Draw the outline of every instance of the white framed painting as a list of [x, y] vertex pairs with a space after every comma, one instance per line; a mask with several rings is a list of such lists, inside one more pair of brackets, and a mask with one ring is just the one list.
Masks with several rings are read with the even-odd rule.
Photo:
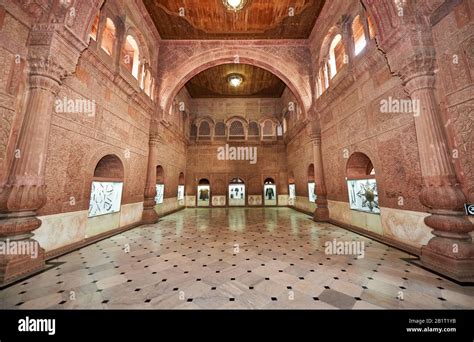
[[352, 210], [356, 210], [375, 214], [379, 214], [380, 210], [378, 200], [377, 184], [375, 179], [362, 179], [360, 180], [347, 180], [350, 207]]
[[210, 186], [208, 185], [200, 185], [198, 186], [197, 195], [197, 206], [210, 206]]
[[264, 204], [267, 205], [277, 205], [277, 196], [276, 185], [274, 184], [265, 184], [264, 187]]
[[308, 185], [308, 197], [309, 201], [315, 203], [317, 198], [317, 197], [315, 193], [315, 182], [309, 182]]
[[295, 184], [289, 184], [289, 199], [295, 199], [296, 197], [296, 188]]
[[106, 182], [92, 181], [91, 194], [88, 217], [92, 217], [115, 213], [120, 211], [122, 194], [123, 186], [123, 182]]
[[185, 188], [184, 190], [184, 185], [178, 185], [177, 198], [178, 201], [183, 200], [184, 200], [185, 192], [184, 193]]
[[156, 204], [162, 204], [164, 200], [164, 184], [156, 184], [156, 195], [155, 200]]
[[243, 184], [230, 184], [229, 187], [229, 206], [245, 206], [245, 185]]

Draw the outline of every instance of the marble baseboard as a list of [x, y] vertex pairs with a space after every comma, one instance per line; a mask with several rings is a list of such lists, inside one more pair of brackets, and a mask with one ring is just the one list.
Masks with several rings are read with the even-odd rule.
[[418, 248], [427, 243], [433, 236], [430, 228], [425, 225], [424, 218], [429, 215], [428, 213], [380, 207], [380, 215], [367, 213], [351, 210], [347, 202], [333, 201], [329, 200], [328, 205], [330, 216], [332, 220], [363, 229], [381, 236], [387, 237], [411, 246]]
[[261, 206], [262, 204], [262, 195], [248, 195], [248, 205], [251, 206]]
[[36, 230], [34, 232], [34, 239], [38, 241], [43, 248], [47, 251], [59, 248], [72, 243], [83, 240], [86, 234], [86, 229], [88, 221], [88, 210], [78, 211], [44, 216], [38, 217], [42, 222], [41, 226]]
[[177, 197], [172, 197], [174, 198], [165, 198], [163, 202], [164, 203], [158, 204], [155, 206], [155, 210], [159, 217], [161, 217], [178, 210], [183, 207], [180, 203], [181, 202], [182, 204], [182, 201], [178, 201]]
[[313, 213], [316, 209], [317, 207], [315, 203], [309, 201], [308, 197], [297, 196], [295, 197], [293, 206], [299, 210], [303, 212], [309, 213]]
[[212, 206], [217, 207], [227, 206], [226, 205], [226, 196], [212, 196]]
[[196, 196], [185, 196], [185, 203], [186, 207], [196, 207]]
[[278, 206], [288, 206], [288, 202], [289, 196], [287, 195], [278, 195]]
[[383, 231], [383, 234], [417, 247], [427, 244], [430, 239], [435, 236], [431, 234], [431, 230], [424, 222], [424, 218], [430, 214], [428, 213], [418, 212], [388, 208], [381, 208], [381, 215]]
[[143, 202], [138, 202], [140, 203], [134, 203], [122, 205], [120, 214], [120, 227], [125, 226], [127, 226], [135, 223], [141, 221], [143, 213]]
[[120, 227], [120, 220], [121, 212], [99, 216], [88, 218], [86, 231], [85, 238], [88, 238]]
[[87, 210], [50, 215], [40, 217], [42, 224], [34, 233], [34, 237], [40, 244], [44, 248], [46, 252], [64, 247], [84, 240], [91, 237], [122, 227], [131, 225], [141, 221], [143, 209], [143, 202], [127, 204], [121, 206], [121, 212], [89, 218]]

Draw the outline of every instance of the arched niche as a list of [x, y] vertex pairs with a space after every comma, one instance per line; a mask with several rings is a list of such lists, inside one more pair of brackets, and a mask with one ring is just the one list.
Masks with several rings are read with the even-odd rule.
[[121, 160], [115, 155], [106, 155], [99, 160], [94, 170], [92, 181], [88, 216], [93, 217], [116, 213], [120, 211], [121, 207], [122, 196], [124, 181], [124, 168]]
[[277, 189], [276, 184], [274, 179], [270, 177], [266, 178], [265, 177], [263, 188], [264, 205], [267, 206], [276, 206], [277, 204]]
[[196, 199], [198, 208], [199, 207], [209, 207], [211, 202], [211, 192], [210, 181], [206, 178], [202, 178], [198, 181], [197, 192], [197, 197]]
[[316, 196], [315, 191], [316, 193], [315, 173], [315, 169], [314, 164], [310, 164], [308, 167], [307, 173], [308, 191], [308, 200], [311, 202], [315, 203], [316, 201]]
[[156, 168], [156, 194], [155, 201], [158, 205], [163, 203], [165, 198], [165, 177], [164, 168], [160, 165], [159, 164]]
[[246, 185], [244, 180], [238, 177], [235, 177], [230, 180], [228, 187], [228, 200], [229, 206], [245, 206], [246, 202]]
[[366, 154], [359, 152], [354, 152], [347, 161], [346, 169], [348, 192], [350, 209], [375, 214], [380, 214], [380, 209], [378, 201], [378, 192], [375, 169], [371, 160]]

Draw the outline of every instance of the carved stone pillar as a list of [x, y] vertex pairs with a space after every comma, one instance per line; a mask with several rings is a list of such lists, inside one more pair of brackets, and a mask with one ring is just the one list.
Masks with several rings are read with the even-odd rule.
[[60, 87], [61, 79], [65, 77], [67, 73], [61, 64], [60, 60], [53, 56], [39, 57], [29, 55], [29, 91], [27, 95], [28, 100], [26, 106], [25, 114], [16, 148], [17, 153], [12, 163], [7, 182], [4, 187], [0, 189], [0, 240], [6, 244], [14, 242], [18, 246], [30, 246], [31, 252], [36, 248], [38, 253], [35, 258], [31, 255], [8, 253], [0, 255], [0, 283], [7, 283], [15, 279], [41, 269], [44, 265], [44, 251], [35, 240], [31, 239], [34, 230], [40, 226], [41, 222], [36, 216], [36, 211], [46, 203], [44, 176], [50, 130], [51, 116], [55, 97]]
[[439, 5], [439, 1], [405, 2], [396, 2], [389, 0], [363, 0], [377, 26], [377, 43], [385, 52], [393, 73], [400, 75], [411, 98], [420, 110], [415, 116], [415, 122], [422, 177], [422, 190], [420, 194], [420, 202], [429, 208], [430, 216], [425, 218], [425, 223], [432, 229], [435, 236], [421, 249], [421, 261], [424, 266], [462, 282], [474, 282], [474, 247], [470, 234], [474, 227], [464, 214], [463, 205], [466, 201], [465, 196], [461, 189], [455, 172], [434, 90], [435, 76], [436, 51], [430, 24], [426, 21]]
[[314, 168], [315, 172], [315, 192], [317, 197], [316, 201], [317, 207], [314, 213], [313, 220], [319, 222], [327, 222], [329, 219], [329, 213], [327, 199], [327, 193], [324, 174], [322, 153], [321, 146], [321, 135], [319, 132], [311, 134], [311, 139], [313, 147]]
[[463, 209], [466, 199], [457, 179], [451, 157], [434, 91], [435, 78], [431, 70], [421, 73], [419, 69], [411, 75], [406, 74], [406, 88], [412, 99], [420, 107], [420, 113], [415, 115], [415, 120], [423, 186], [420, 196], [421, 203], [429, 208], [430, 216], [425, 218], [425, 223], [431, 228], [435, 237], [430, 240], [427, 245], [422, 247], [421, 262], [427, 267], [460, 281], [474, 281], [474, 246], [469, 233], [474, 229], [473, 225], [466, 217]]
[[149, 150], [148, 159], [147, 176], [144, 194], [144, 209], [142, 219], [145, 224], [152, 224], [158, 222], [158, 215], [155, 210], [156, 200], [155, 202], [156, 192], [156, 181], [157, 147], [161, 140], [159, 136], [160, 135], [152, 134], [151, 133], [149, 141]]
[[321, 144], [321, 132], [319, 122], [319, 118], [316, 112], [312, 111], [309, 115], [310, 119], [306, 129], [312, 143], [315, 184], [315, 193], [317, 197], [316, 202], [317, 207], [313, 216], [313, 220], [319, 222], [327, 222], [329, 219], [329, 213], [327, 199], [327, 191], [325, 182]]

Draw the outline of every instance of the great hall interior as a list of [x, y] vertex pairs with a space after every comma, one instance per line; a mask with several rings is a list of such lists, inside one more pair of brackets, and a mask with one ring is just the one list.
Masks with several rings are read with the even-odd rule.
[[0, 0], [0, 288], [2, 309], [474, 309], [474, 163], [474, 1], [461, 0]]

